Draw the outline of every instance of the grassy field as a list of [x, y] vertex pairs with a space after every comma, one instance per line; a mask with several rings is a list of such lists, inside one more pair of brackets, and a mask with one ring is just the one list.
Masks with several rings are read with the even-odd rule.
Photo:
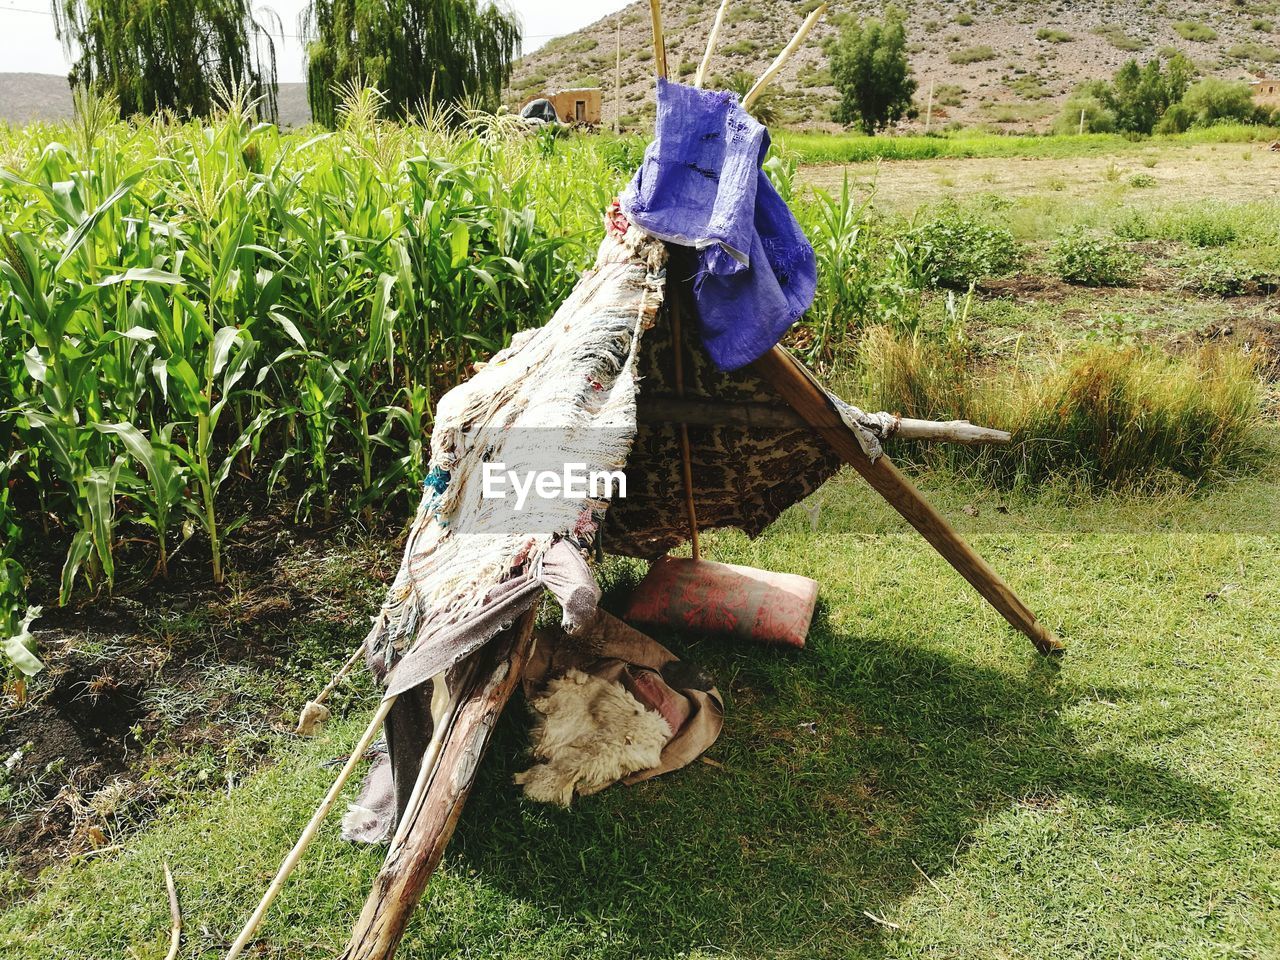
[[[943, 201], [1015, 235], [1017, 265], [972, 290], [917, 292], [904, 343], [962, 335], [967, 361], [984, 377], [1043, 376], [1093, 347], [1183, 357], [1209, 343], [1256, 359], [1257, 415], [1248, 465], [1147, 495], [1062, 482], [990, 487], [979, 470], [913, 468], [918, 483], [1070, 648], [1060, 664], [1043, 661], [856, 477], [842, 474], [755, 541], [727, 532], [705, 538], [708, 557], [812, 575], [822, 583], [819, 613], [805, 651], [781, 652], [680, 635], [662, 638], [715, 675], [728, 703], [725, 731], [705, 762], [634, 788], [614, 788], [561, 812], [525, 802], [510, 779], [526, 762], [523, 710], [507, 711], [443, 867], [411, 926], [402, 957], [755, 958], [1269, 958], [1280, 955], [1280, 653], [1280, 424], [1280, 303], [1272, 287], [1228, 298], [1185, 287], [1184, 258], [1209, 254], [1277, 271], [1275, 199], [1280, 157], [1253, 143], [1036, 141], [1030, 159], [950, 158], [802, 167], [793, 185], [807, 225], [815, 223], [804, 186], [854, 184], [873, 207], [854, 227], [904, 238], [902, 222], [931, 223]], [[0, 775], [0, 804], [23, 811], [18, 830], [57, 853], [35, 863], [27, 843], [0, 865], [0, 953], [18, 958], [163, 958], [169, 930], [161, 864], [172, 862], [187, 921], [182, 957], [214, 958], [224, 952], [333, 775], [322, 763], [346, 752], [375, 702], [366, 677], [338, 697], [335, 720], [315, 742], [288, 733], [295, 711], [355, 646], [399, 555], [393, 535], [345, 524], [315, 529], [255, 518], [229, 538], [226, 589], [129, 585], [90, 607], [50, 614], [49, 672], [36, 680], [27, 712], [0, 711], [0, 737], [61, 696], [111, 698], [92, 684], [110, 674], [136, 700], [107, 770], [135, 800], [100, 814], [84, 781], [58, 767], [43, 786]], [[341, 843], [331, 822], [268, 918], [257, 957], [293, 958], [338, 953], [383, 855]], [[1064, 229], [1125, 230], [1140, 214], [1144, 236], [1123, 241], [1143, 258], [1133, 285], [1103, 289], [1062, 282], [1051, 269], [1052, 249]], [[850, 353], [836, 351], [823, 370], [856, 403], [868, 381]], [[605, 570], [615, 604], [640, 569], [614, 561]], [[95, 851], [83, 831], [103, 827], [108, 845]]]
[[[1040, 660], [914, 536], [886, 530], [893, 524], [850, 480], [824, 489], [817, 533], [798, 510], [754, 544], [732, 535], [713, 538], [710, 556], [813, 575], [823, 581], [822, 608], [807, 649], [797, 655], [674, 637], [677, 647], [714, 672], [728, 698], [728, 724], [707, 763], [635, 789], [614, 789], [561, 813], [522, 801], [509, 776], [521, 766], [522, 724], [517, 710], [505, 720], [446, 862], [406, 943], [404, 956], [615, 957], [1269, 957], [1280, 949], [1280, 801], [1275, 792], [1279, 735], [1275, 568], [1280, 556], [1275, 536], [1230, 532], [1076, 532], [1096, 525], [1096, 505], [1028, 507], [1041, 531], [1025, 529], [1020, 506], [989, 515], [975, 541], [1072, 648], [1061, 668]], [[200, 791], [179, 801], [124, 851], [49, 872], [30, 901], [13, 905], [0, 921], [10, 957], [161, 957], [168, 923], [159, 864], [172, 861], [184, 900], [188, 933], [184, 956], [215, 957], [234, 932], [331, 776], [319, 763], [347, 748], [368, 708], [367, 697], [314, 743], [279, 742], [271, 764], [230, 791]], [[339, 949], [382, 856], [340, 843], [332, 824], [265, 927], [265, 956], [331, 955]], [[1215, 499], [1183, 507], [1214, 515]], [[1249, 497], [1280, 489], [1273, 478]]]
[[972, 129], [931, 136], [872, 137], [850, 133], [838, 134], [789, 132], [780, 134], [776, 141], [783, 149], [793, 152], [805, 164], [847, 164], [879, 159], [890, 160], [1039, 157], [1054, 159], [1123, 155], [1168, 145], [1232, 142], [1242, 143], [1267, 142], [1276, 138], [1277, 129], [1240, 125], [1193, 130], [1183, 134], [1139, 141], [1127, 139], [1119, 134], [1087, 134], [1083, 136], [1044, 135], [1007, 135]]

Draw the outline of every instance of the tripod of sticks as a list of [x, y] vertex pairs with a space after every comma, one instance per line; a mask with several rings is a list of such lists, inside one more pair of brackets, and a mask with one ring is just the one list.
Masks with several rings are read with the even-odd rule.
[[[341, 960], [385, 960], [394, 956], [408, 922], [451, 838], [497, 719], [515, 689], [532, 648], [536, 607], [445, 676], [435, 677], [432, 701], [433, 732], [411, 796]], [[1062, 644], [884, 455], [873, 461], [864, 453], [853, 431], [835, 414], [826, 393], [807, 370], [781, 347], [775, 347], [754, 364], [754, 372], [770, 383], [791, 409], [788, 422], [808, 424], [879, 493], [1012, 625], [1028, 636], [1043, 655], [1062, 653]], [[240, 956], [337, 801], [342, 790], [377, 735], [397, 697], [383, 698], [370, 722], [226, 956], [230, 960]], [[910, 436], [959, 442], [1008, 442], [1008, 435], [965, 424], [910, 421]], [[825, 2], [810, 13], [794, 36], [742, 99], [748, 109], [785, 65], [826, 10]], [[697, 542], [687, 425], [694, 414], [680, 406], [670, 412], [679, 430], [687, 513], [696, 557]], [[650, 0], [656, 68], [660, 79], [668, 75], [659, 0]], [[693, 85], [702, 86], [729, 3], [721, 0]], [[318, 705], [340, 678], [336, 678], [314, 702]]]

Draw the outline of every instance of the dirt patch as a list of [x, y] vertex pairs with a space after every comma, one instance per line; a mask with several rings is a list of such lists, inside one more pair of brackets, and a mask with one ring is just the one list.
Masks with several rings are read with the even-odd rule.
[[1230, 345], [1256, 358], [1259, 373], [1265, 382], [1272, 384], [1280, 383], [1280, 318], [1245, 316], [1241, 315], [1223, 323], [1216, 323], [1179, 338], [1171, 346], [1177, 352], [1187, 352], [1208, 344]]
[[[115, 845], [146, 822], [166, 800], [204, 784], [213, 787], [251, 772], [278, 738], [291, 736], [297, 710], [359, 642], [385, 583], [395, 574], [395, 537], [340, 546], [341, 533], [282, 528], [246, 530], [231, 586], [219, 591], [197, 580], [93, 601], [81, 608], [50, 607], [35, 627], [46, 669], [32, 681], [23, 703], [0, 698], [0, 847], [9, 855], [6, 865], [31, 878], [50, 863]], [[339, 690], [333, 705], [339, 709], [349, 691]]]

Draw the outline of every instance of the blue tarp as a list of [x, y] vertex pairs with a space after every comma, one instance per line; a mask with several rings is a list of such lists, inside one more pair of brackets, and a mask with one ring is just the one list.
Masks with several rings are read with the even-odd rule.
[[770, 143], [768, 131], [742, 108], [735, 94], [700, 89], [660, 79], [655, 137], [646, 150], [644, 161], [620, 200], [623, 211], [633, 223], [667, 242], [694, 248], [699, 252], [694, 288], [703, 342], [718, 368], [728, 371], [744, 366], [767, 352], [812, 303], [816, 287], [815, 253], [790, 210], [760, 168]]

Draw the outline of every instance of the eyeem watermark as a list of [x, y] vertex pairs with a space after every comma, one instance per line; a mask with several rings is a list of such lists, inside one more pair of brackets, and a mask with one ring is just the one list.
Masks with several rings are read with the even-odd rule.
[[562, 498], [567, 499], [597, 498], [609, 500], [626, 497], [626, 474], [621, 470], [591, 470], [586, 463], [565, 463], [559, 473], [555, 470], [532, 470], [522, 473], [506, 469], [506, 463], [490, 462], [482, 465], [482, 498], [488, 500], [504, 500], [514, 494], [516, 511], [523, 511], [531, 491], [540, 499]]

